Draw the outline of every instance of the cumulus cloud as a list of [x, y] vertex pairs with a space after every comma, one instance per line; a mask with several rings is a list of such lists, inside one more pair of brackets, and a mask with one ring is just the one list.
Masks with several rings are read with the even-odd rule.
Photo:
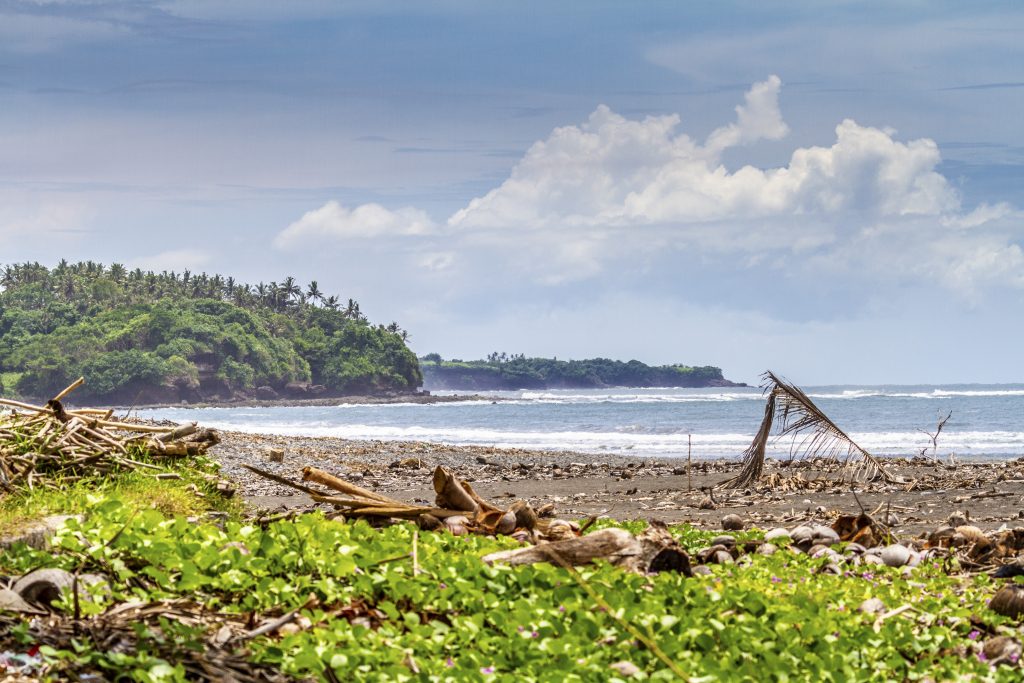
[[306, 213], [299, 220], [292, 223], [275, 238], [274, 245], [279, 248], [297, 248], [307, 244], [333, 239], [337, 240], [371, 238], [392, 235], [420, 235], [433, 232], [435, 225], [425, 212], [410, 207], [390, 210], [376, 203], [368, 203], [350, 209], [334, 201], [330, 201], [320, 208]]
[[731, 172], [720, 161], [721, 152], [731, 147], [784, 136], [789, 131], [779, 112], [777, 99], [781, 81], [774, 76], [747, 92], [745, 105], [737, 107], [737, 121], [713, 131], [703, 146], [676, 130], [680, 122], [677, 116], [649, 117], [641, 121], [628, 120], [601, 105], [583, 125], [558, 128], [545, 140], [533, 145], [505, 183], [456, 213], [448, 222], [455, 228], [498, 228], [533, 229], [560, 226], [679, 224], [788, 215], [832, 215], [844, 212], [885, 215], [923, 214], [938, 215], [959, 208], [958, 194], [935, 169], [941, 158], [934, 142], [925, 139], [902, 143], [893, 138], [893, 133], [846, 120], [836, 126], [836, 142], [830, 147], [797, 148], [786, 167], [762, 169], [747, 165]]
[[[751, 86], [733, 121], [712, 131], [702, 143], [680, 130], [681, 119], [674, 115], [630, 119], [601, 104], [582, 124], [559, 127], [531, 146], [504, 182], [451, 215], [444, 226], [435, 226], [426, 215], [413, 209], [389, 210], [374, 204], [350, 210], [333, 202], [306, 215], [278, 236], [278, 247], [314, 238], [444, 233], [444, 248], [501, 255], [509, 268], [539, 284], [556, 285], [597, 277], [613, 264], [638, 271], [673, 251], [721, 261], [731, 267], [771, 267], [815, 278], [841, 272], [853, 278], [918, 279], [969, 293], [974, 288], [992, 285], [1024, 286], [1024, 255], [1017, 242], [1021, 237], [1019, 213], [1006, 204], [982, 205], [965, 212], [958, 191], [938, 170], [942, 156], [931, 139], [900, 140], [895, 130], [863, 125], [849, 118], [838, 123], [831, 145], [795, 148], [785, 164], [768, 168], [723, 162], [726, 149], [741, 157], [744, 146], [784, 137], [789, 131], [778, 106], [782, 80], [775, 76]], [[423, 265], [437, 268], [429, 257]]]

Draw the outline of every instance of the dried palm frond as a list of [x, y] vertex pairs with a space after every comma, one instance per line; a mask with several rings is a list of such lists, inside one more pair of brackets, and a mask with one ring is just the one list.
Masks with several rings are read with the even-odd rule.
[[857, 444], [825, 415], [802, 390], [767, 371], [763, 376], [764, 393], [767, 397], [764, 417], [753, 441], [743, 455], [743, 467], [738, 476], [722, 484], [727, 487], [738, 488], [749, 486], [758, 480], [763, 472], [765, 453], [773, 424], [777, 425], [779, 438], [789, 436], [793, 437], [792, 456], [820, 457], [833, 462], [842, 462], [850, 479], [870, 479], [880, 476], [887, 482], [894, 481], [878, 459]]

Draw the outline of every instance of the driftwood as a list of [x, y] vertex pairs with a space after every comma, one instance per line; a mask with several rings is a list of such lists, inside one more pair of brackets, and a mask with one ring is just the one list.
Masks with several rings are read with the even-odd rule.
[[578, 566], [601, 560], [630, 571], [647, 572], [673, 570], [692, 576], [688, 555], [671, 536], [663, 524], [654, 522], [638, 537], [621, 528], [603, 529], [581, 537], [489, 554], [481, 559], [488, 564], [503, 563], [515, 566], [545, 562], [567, 566]]
[[511, 535], [523, 541], [560, 540], [577, 537], [580, 533], [579, 526], [574, 523], [555, 519], [542, 519], [526, 501], [516, 501], [507, 509], [503, 510], [481, 498], [466, 481], [461, 480], [445, 467], [439, 465], [435, 470], [432, 479], [437, 496], [435, 506], [410, 504], [363, 488], [317, 468], [307, 467], [303, 469], [303, 481], [320, 484], [344, 495], [326, 493], [245, 463], [247, 469], [268, 479], [306, 493], [315, 502], [333, 505], [348, 516], [382, 520], [396, 519], [414, 521], [424, 530], [447, 530], [455, 535], [474, 533]]
[[137, 454], [153, 459], [196, 456], [205, 453], [210, 445], [219, 441], [219, 436], [211, 430], [198, 431], [194, 422], [172, 428], [111, 421], [112, 411], [103, 409], [68, 409], [62, 400], [85, 381], [80, 378], [41, 407], [0, 397], [0, 405], [11, 409], [0, 414], [0, 491], [11, 492], [22, 489], [51, 488], [95, 474], [104, 474], [118, 470], [150, 469], [161, 470], [161, 466], [133, 459]]

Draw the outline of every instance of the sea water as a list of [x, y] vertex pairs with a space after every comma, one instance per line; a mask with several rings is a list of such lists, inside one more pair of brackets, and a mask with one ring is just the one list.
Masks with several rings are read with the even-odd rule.
[[[485, 395], [490, 399], [437, 403], [347, 404], [335, 406], [174, 408], [138, 410], [138, 417], [200, 422], [203, 426], [254, 433], [335, 437], [369, 440], [417, 440], [452, 444], [618, 453], [661, 459], [686, 457], [689, 449], [695, 459], [737, 458], [750, 443], [763, 415], [765, 398], [759, 388], [650, 389], [619, 389], [494, 392]], [[1024, 385], [924, 385], [920, 386], [836, 386], [804, 387], [805, 392], [834, 422], [866, 450], [882, 455], [933, 454], [931, 433], [941, 418], [953, 413], [938, 438], [936, 457], [971, 459], [1006, 459], [1024, 455]], [[773, 442], [768, 456], [788, 457], [794, 442], [784, 438]]]

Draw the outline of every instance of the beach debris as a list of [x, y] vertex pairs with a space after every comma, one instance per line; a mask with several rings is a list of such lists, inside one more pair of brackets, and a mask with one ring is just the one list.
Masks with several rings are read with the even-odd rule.
[[730, 514], [723, 517], [721, 523], [723, 530], [732, 531], [742, 530], [745, 525], [743, 518], [735, 514]]
[[515, 566], [545, 562], [565, 566], [579, 566], [598, 560], [604, 560], [615, 566], [631, 571], [643, 573], [654, 573], [664, 571], [676, 571], [688, 576], [693, 576], [689, 556], [672, 536], [664, 524], [652, 521], [646, 529], [636, 536], [624, 529], [618, 528], [601, 529], [584, 536], [492, 553], [481, 558], [488, 564], [501, 563]]
[[747, 488], [758, 482], [764, 472], [765, 454], [773, 426], [777, 426], [778, 438], [793, 437], [792, 457], [819, 457], [828, 462], [841, 462], [844, 466], [842, 472], [844, 477], [853, 480], [869, 480], [880, 477], [887, 483], [896, 481], [885, 469], [881, 461], [857, 444], [825, 415], [802, 390], [768, 371], [764, 375], [763, 387], [766, 401], [762, 422], [751, 444], [743, 455], [743, 467], [737, 476], [725, 482], [720, 486], [732, 488]]
[[999, 614], [1013, 618], [1018, 618], [1024, 615], [1024, 585], [1013, 583], [1007, 583], [995, 593], [989, 603], [988, 607]]
[[[62, 403], [66, 396], [85, 383], [81, 377], [42, 406], [0, 398], [0, 405], [10, 409], [0, 413], [0, 492], [9, 493], [23, 489], [55, 488], [86, 477], [121, 470], [152, 470], [162, 473], [164, 468], [154, 462], [165, 459], [204, 455], [209, 447], [220, 440], [213, 430], [199, 430], [195, 422], [171, 427], [126, 422], [113, 419], [113, 410], [88, 408], [70, 410]], [[225, 492], [234, 489], [225, 484]], [[137, 458], [149, 459], [145, 463]]]
[[460, 479], [444, 466], [435, 467], [432, 480], [436, 495], [435, 506], [412, 504], [374, 492], [314, 467], [307, 467], [302, 470], [304, 481], [324, 486], [345, 495], [338, 495], [318, 490], [248, 464], [242, 464], [245, 468], [263, 477], [306, 493], [313, 501], [332, 505], [349, 517], [361, 517], [383, 522], [394, 519], [414, 521], [425, 531], [445, 530], [457, 536], [473, 533], [513, 536], [524, 542], [552, 541], [576, 538], [582, 531], [578, 523], [551, 518], [554, 505], [546, 505], [535, 511], [526, 501], [515, 501], [505, 510], [481, 498], [467, 481]]
[[999, 635], [985, 641], [982, 648], [982, 653], [986, 662], [994, 666], [1005, 664], [1016, 665], [1020, 660], [1022, 653], [1022, 648], [1021, 643], [1011, 637], [1004, 635]]
[[276, 463], [280, 463], [284, 461], [285, 452], [283, 448], [269, 447], [264, 451], [264, 456], [267, 461]]

